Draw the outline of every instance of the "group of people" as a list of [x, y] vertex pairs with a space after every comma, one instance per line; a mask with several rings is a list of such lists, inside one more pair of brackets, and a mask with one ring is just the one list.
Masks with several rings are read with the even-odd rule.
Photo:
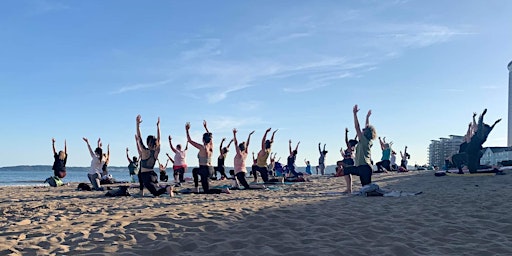
[[[495, 125], [501, 121], [501, 119], [496, 120], [492, 126], [485, 124], [483, 120], [484, 116], [487, 112], [487, 109], [485, 109], [480, 115], [477, 122], [475, 118], [477, 114], [473, 113], [472, 120], [473, 121], [469, 123], [466, 134], [465, 134], [463, 143], [459, 147], [459, 152], [451, 156], [451, 163], [457, 168], [459, 174], [463, 174], [463, 165], [467, 166], [469, 173], [476, 173], [480, 167], [480, 160], [483, 155], [482, 148], [483, 150], [482, 144], [486, 141], [488, 136], [495, 126]], [[450, 161], [448, 158], [447, 161]]]
[[[233, 179], [235, 187], [242, 187], [246, 189], [261, 189], [265, 186], [257, 184], [259, 175], [264, 183], [282, 182], [283, 178], [292, 181], [303, 181], [303, 177], [312, 174], [310, 162], [305, 159], [306, 173], [298, 172], [296, 168], [296, 161], [300, 141], [293, 147], [289, 139], [289, 154], [284, 168], [276, 168], [281, 166], [274, 152], [272, 156], [272, 146], [277, 129], [273, 131], [269, 139], [271, 128], [266, 130], [261, 141], [261, 147], [256, 156], [253, 151], [252, 175], [254, 179], [252, 184], [248, 183], [246, 179], [247, 174], [246, 161], [248, 155], [251, 136], [255, 131], [250, 132], [246, 141], [239, 142], [237, 136], [238, 130], [233, 128], [233, 137], [224, 148], [225, 137], [220, 144], [216, 168], [212, 164], [212, 158], [214, 149], [213, 134], [208, 130], [207, 122], [203, 121], [204, 132], [201, 142], [194, 141], [190, 135], [191, 124], [187, 122], [185, 126], [187, 144], [184, 148], [179, 144], [174, 147], [171, 136], [168, 137], [171, 150], [175, 153], [173, 158], [168, 154], [165, 166], [159, 161], [160, 145], [160, 117], [157, 122], [157, 135], [148, 135], [144, 144], [140, 128], [143, 119], [139, 114], [136, 118], [136, 133], [135, 138], [138, 155], [130, 158], [128, 148], [126, 148], [126, 156], [129, 163], [128, 167], [132, 183], [139, 181], [140, 193], [146, 188], [152, 195], [157, 196], [167, 193], [172, 196], [173, 192], [170, 185], [162, 186], [158, 184], [158, 174], [153, 170], [158, 162], [160, 173], [160, 181], [167, 181], [166, 169], [169, 161], [173, 162], [173, 174], [176, 187], [184, 181], [184, 174], [187, 169], [186, 158], [189, 143], [197, 149], [199, 166], [192, 170], [194, 185], [194, 193], [216, 194], [221, 193], [229, 193], [229, 189], [217, 189], [210, 186], [210, 179], [216, 178], [218, 172], [221, 179]], [[367, 112], [365, 125], [361, 127], [357, 116], [359, 109], [356, 104], [353, 108], [354, 126], [356, 134], [354, 139], [348, 139], [348, 129], [345, 130], [345, 139], [346, 149], [341, 151], [343, 160], [338, 161], [336, 176], [343, 176], [346, 183], [346, 192], [352, 192], [352, 175], [359, 176], [363, 186], [370, 184], [373, 171], [373, 162], [371, 158], [371, 149], [373, 141], [377, 138], [375, 129], [370, 123], [371, 110]], [[100, 139], [96, 148], [92, 150], [88, 139], [84, 137], [92, 159], [90, 169], [87, 176], [94, 190], [102, 190], [102, 180], [109, 177], [107, 168], [109, 161], [110, 151], [108, 146], [104, 155]], [[396, 154], [391, 148], [392, 143], [387, 143], [384, 138], [378, 138], [383, 152], [382, 160], [377, 163], [377, 172], [399, 169], [396, 164]], [[54, 148], [55, 159], [54, 168], [55, 176], [65, 176], [65, 165], [67, 157], [66, 149], [57, 153]], [[235, 144], [234, 169], [229, 178], [226, 173], [225, 162], [231, 143]], [[321, 142], [318, 146], [320, 155], [317, 173], [325, 174], [326, 143], [321, 149]], [[404, 153], [400, 152], [402, 156], [401, 167], [406, 168], [409, 155], [405, 146]], [[266, 163], [270, 156], [270, 164]], [[202, 190], [199, 188], [200, 181]]]

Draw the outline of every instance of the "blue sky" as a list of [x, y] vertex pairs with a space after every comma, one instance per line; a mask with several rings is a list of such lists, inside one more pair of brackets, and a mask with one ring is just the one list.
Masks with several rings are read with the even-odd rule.
[[[232, 138], [231, 128], [238, 128], [240, 139], [255, 130], [249, 150], [257, 152], [263, 131], [269, 127], [279, 129], [273, 149], [284, 160], [288, 154], [288, 140], [300, 141], [298, 164], [306, 157], [315, 165], [318, 161], [317, 143], [327, 143], [327, 164], [333, 164], [340, 158], [345, 126], [354, 135], [352, 107], [359, 103], [361, 123], [368, 109], [372, 109], [371, 121], [379, 135], [393, 141], [396, 152], [408, 145], [411, 156], [410, 164], [426, 164], [429, 140], [464, 133], [473, 113], [488, 108], [487, 122], [503, 118], [483, 146], [506, 146], [508, 78], [507, 64], [512, 60], [511, 1], [410, 1], [404, 0], [384, 1], [110, 1], [8, 0], [0, 2], [0, 109], [3, 119], [0, 131], [2, 141], [0, 166], [52, 164], [51, 138], [55, 136], [57, 149], [63, 148], [63, 140], [67, 138], [69, 155], [68, 166], [89, 166], [90, 158], [82, 136], [94, 141], [99, 137], [111, 146], [111, 165], [126, 166], [125, 147], [136, 153], [134, 140], [136, 115], [141, 114], [144, 121], [141, 128], [143, 136], [154, 134], [157, 117], [161, 118], [163, 152], [171, 152], [166, 137], [171, 133], [175, 143], [185, 143], [185, 122], [190, 121], [193, 138], [200, 142], [203, 119], [207, 120], [217, 147], [222, 137]], [[197, 165], [196, 149], [190, 148], [187, 161], [191, 165]], [[380, 149], [376, 140], [372, 151], [374, 160], [381, 159]], [[226, 164], [231, 166], [235, 148], [231, 148]]]

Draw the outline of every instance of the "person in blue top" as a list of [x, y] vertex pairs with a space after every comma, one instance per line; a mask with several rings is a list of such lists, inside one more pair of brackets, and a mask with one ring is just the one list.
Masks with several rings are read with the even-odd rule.
[[305, 171], [308, 175], [312, 175], [310, 161], [309, 161], [305, 159], [304, 158], [305, 165], [306, 163], [306, 167]]
[[381, 161], [376, 163], [377, 169], [376, 173], [379, 173], [391, 171], [391, 164], [390, 160], [391, 154], [391, 147], [392, 143], [386, 143], [385, 141], [385, 137], [381, 139], [381, 137], [378, 138], [380, 143], [382, 152], [382, 156]]

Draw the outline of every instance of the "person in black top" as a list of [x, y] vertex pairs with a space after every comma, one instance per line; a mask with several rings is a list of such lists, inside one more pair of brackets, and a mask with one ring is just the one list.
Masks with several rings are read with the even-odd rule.
[[59, 178], [61, 179], [65, 177], [66, 175], [66, 170], [67, 154], [67, 150], [66, 139], [64, 142], [64, 151], [60, 150], [57, 154], [55, 147], [55, 140], [56, 139], [52, 138], [52, 147], [54, 155], [54, 163], [52, 168], [54, 172], [54, 176]]

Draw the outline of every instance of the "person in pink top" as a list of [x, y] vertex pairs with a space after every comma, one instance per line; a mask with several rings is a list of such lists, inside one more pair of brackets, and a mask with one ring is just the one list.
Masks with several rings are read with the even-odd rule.
[[185, 181], [184, 178], [184, 173], [187, 169], [186, 158], [186, 152], [188, 149], [188, 141], [184, 150], [182, 150], [181, 144], [178, 144], [175, 149], [172, 143], [172, 139], [170, 135], [169, 134], [168, 140], [169, 138], [169, 143], [172, 151], [175, 153], [174, 160], [173, 168], [174, 172], [174, 180], [176, 184], [177, 187], [181, 186], [181, 183]]
[[246, 189], [260, 189], [266, 187], [259, 185], [249, 185], [245, 178], [247, 172], [246, 165], [246, 161], [248, 154], [248, 149], [250, 138], [254, 131], [249, 134], [246, 142], [238, 143], [236, 136], [237, 132], [236, 127], [233, 131], [233, 139], [236, 149], [236, 154], [234, 158], [234, 168], [235, 176], [239, 183]]

